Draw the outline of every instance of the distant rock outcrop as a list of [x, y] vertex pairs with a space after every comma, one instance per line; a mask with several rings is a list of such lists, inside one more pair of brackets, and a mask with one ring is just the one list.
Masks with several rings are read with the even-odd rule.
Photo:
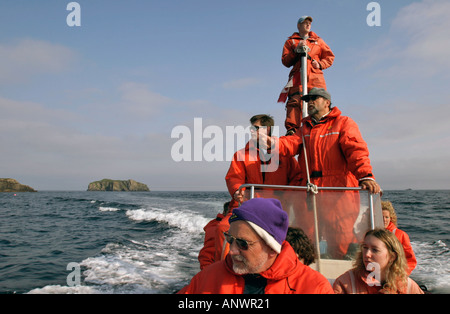
[[37, 191], [30, 187], [26, 185], [20, 184], [17, 180], [9, 178], [0, 178], [0, 192], [37, 192]]
[[103, 180], [90, 183], [88, 187], [88, 191], [150, 191], [147, 185], [137, 182], [133, 180], [119, 180], [103, 179]]

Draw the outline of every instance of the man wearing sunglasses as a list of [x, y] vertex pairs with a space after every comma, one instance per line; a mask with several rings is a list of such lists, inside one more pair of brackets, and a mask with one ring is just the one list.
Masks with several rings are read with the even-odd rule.
[[[361, 187], [375, 194], [380, 193], [381, 189], [374, 177], [370, 160], [368, 147], [362, 136], [356, 123], [349, 117], [343, 116], [337, 107], [332, 107], [331, 96], [324, 88], [312, 88], [308, 95], [303, 96], [302, 100], [308, 101], [308, 117], [302, 120], [302, 126], [295, 135], [282, 137], [278, 139], [272, 137], [270, 142], [273, 146], [277, 140], [280, 156], [289, 156], [298, 155], [301, 172], [306, 174], [305, 147], [311, 183], [319, 187]], [[341, 203], [331, 202], [327, 206], [334, 209], [333, 214], [322, 218], [322, 222], [338, 226], [343, 231], [336, 235], [327, 235], [328, 247], [332, 247], [334, 251], [329, 253], [335, 258], [342, 258], [347, 252], [348, 246], [356, 241], [353, 235], [352, 228], [358, 216], [359, 211], [344, 205], [344, 199]], [[307, 186], [307, 177], [305, 174], [301, 181], [301, 186]], [[335, 229], [329, 228], [325, 232]]]
[[[352, 187], [362, 186], [363, 189], [367, 189], [372, 193], [378, 194], [381, 190], [374, 177], [369, 157], [369, 151], [366, 143], [362, 137], [357, 124], [349, 117], [341, 115], [341, 111], [336, 107], [332, 107], [331, 96], [324, 88], [314, 88], [301, 99], [308, 102], [308, 117], [302, 120], [302, 127], [295, 136], [279, 138], [280, 155], [299, 155], [299, 161], [302, 172], [306, 170], [302, 144], [306, 145], [311, 180], [313, 184], [323, 187], [337, 187], [341, 186]], [[306, 186], [306, 176], [304, 176], [301, 185]]]
[[283, 210], [279, 201], [275, 199], [256, 198], [244, 202], [242, 206], [234, 210], [233, 214], [230, 218], [230, 228], [225, 234], [226, 241], [230, 244], [230, 251], [225, 259], [210, 265], [193, 277], [189, 285], [182, 289], [179, 293], [196, 294], [206, 293], [211, 294], [315, 294], [333, 293], [331, 286], [325, 277], [308, 266], [301, 263], [289, 243], [285, 240], [288, 228], [288, 216]]
[[251, 135], [251, 140], [247, 143], [245, 148], [237, 151], [234, 155], [225, 178], [228, 190], [233, 200], [230, 205], [231, 209], [237, 208], [243, 200], [243, 190], [239, 190], [240, 186], [247, 183], [259, 184], [282, 185], [299, 185], [301, 175], [299, 166], [297, 160], [291, 156], [280, 156], [264, 149], [268, 146], [262, 143], [263, 138], [267, 141], [268, 135], [270, 138], [274, 124], [274, 120], [271, 116], [264, 114], [254, 115], [250, 120], [251, 125], [250, 129]]

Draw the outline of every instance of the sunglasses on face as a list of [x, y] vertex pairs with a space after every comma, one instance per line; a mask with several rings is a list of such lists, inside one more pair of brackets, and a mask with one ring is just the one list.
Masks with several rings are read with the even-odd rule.
[[252, 125], [250, 127], [250, 131], [257, 132], [258, 132], [261, 127], [262, 129], [262, 126], [258, 126]]
[[225, 232], [224, 233], [225, 239], [230, 245], [230, 247], [235, 240], [239, 249], [242, 250], [248, 250], [250, 244], [252, 244], [257, 242], [259, 241], [249, 241], [237, 238]]
[[314, 101], [318, 98], [322, 96], [313, 95], [315, 96], [309, 96], [309, 99], [308, 97], [307, 102], [309, 102]]
[[261, 130], [267, 130], [267, 132], [270, 136], [272, 131], [272, 130], [270, 126], [259, 126], [251, 125], [250, 127], [250, 131], [254, 133], [258, 133], [260, 129]]

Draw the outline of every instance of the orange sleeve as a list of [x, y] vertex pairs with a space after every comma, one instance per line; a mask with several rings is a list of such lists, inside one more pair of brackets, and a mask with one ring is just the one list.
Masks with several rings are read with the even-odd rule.
[[366, 143], [363, 139], [358, 126], [353, 120], [347, 117], [344, 117], [344, 125], [341, 127], [340, 144], [342, 151], [347, 161], [348, 168], [358, 180], [362, 178], [369, 177], [374, 178], [369, 157], [369, 151]]
[[321, 39], [318, 42], [321, 48], [321, 53], [319, 57], [320, 58], [319, 62], [322, 70], [326, 69], [332, 66], [333, 62], [334, 62], [335, 56], [330, 47]]
[[230, 194], [233, 199], [234, 194], [239, 188], [242, 185], [246, 183], [245, 180], [246, 176], [245, 165], [243, 161], [238, 161], [237, 157], [239, 152], [238, 152], [234, 154], [233, 160], [232, 160], [228, 171], [225, 178], [227, 187]]

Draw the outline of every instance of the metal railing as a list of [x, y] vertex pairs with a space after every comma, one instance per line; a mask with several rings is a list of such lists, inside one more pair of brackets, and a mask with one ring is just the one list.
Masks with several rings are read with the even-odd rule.
[[[380, 195], [371, 193], [359, 187], [316, 187], [312, 188], [308, 186], [267, 185], [263, 184], [243, 184], [238, 191], [245, 189], [246, 199], [251, 199], [261, 195], [268, 191], [289, 191], [288, 195], [291, 199], [295, 193], [300, 193], [297, 198], [305, 200], [310, 199], [312, 202], [306, 202], [303, 206], [307, 207], [312, 205], [314, 214], [314, 236], [314, 240], [317, 258], [317, 270], [321, 273], [322, 267], [320, 248], [319, 228], [327, 228], [319, 222], [318, 213], [322, 214], [322, 224], [326, 213], [323, 208], [317, 208], [316, 197], [321, 201], [318, 203], [323, 203], [330, 194], [326, 195], [325, 193], [334, 192], [339, 196], [344, 195], [349, 192], [357, 192], [358, 196], [359, 208], [351, 209], [355, 211], [359, 209], [359, 214], [368, 212], [368, 225], [364, 224], [364, 233], [370, 229], [374, 229], [377, 227], [382, 227], [381, 202]], [[345, 206], [345, 196], [344, 201], [341, 205], [336, 208], [326, 208], [327, 211], [337, 210], [341, 210], [344, 203]], [[301, 209], [296, 209], [300, 214], [308, 211], [303, 208]], [[354, 202], [348, 207], [356, 206]]]

